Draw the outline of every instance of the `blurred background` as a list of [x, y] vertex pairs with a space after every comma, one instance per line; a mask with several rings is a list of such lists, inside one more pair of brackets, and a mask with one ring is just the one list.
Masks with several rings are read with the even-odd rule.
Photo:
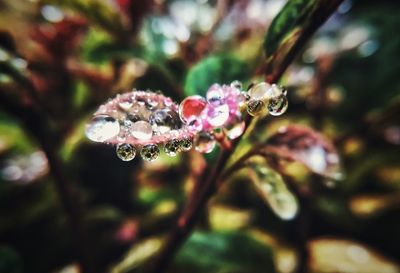
[[[285, 0], [153, 0], [0, 0], [0, 273], [81, 273], [80, 257], [87, 257], [96, 272], [137, 272], [156, 254], [181, 209], [196, 176], [215, 160], [219, 150], [205, 156], [194, 151], [171, 158], [163, 155], [154, 163], [146, 163], [137, 158], [131, 162], [122, 162], [117, 158], [113, 147], [89, 142], [84, 135], [85, 125], [99, 105], [119, 93], [129, 91], [133, 88], [159, 90], [176, 101], [193, 94], [204, 94], [211, 84], [240, 80], [246, 85], [263, 79], [262, 68], [265, 58], [262, 49], [265, 34], [271, 22], [285, 4]], [[398, 1], [345, 1], [302, 50], [279, 81], [288, 88], [289, 108], [285, 116], [262, 119], [238, 148], [248, 150], [255, 142], [263, 143], [275, 135], [280, 126], [295, 124], [320, 132], [337, 148], [331, 151], [341, 159], [333, 177], [324, 162], [325, 154], [317, 149], [294, 151], [301, 156], [298, 162], [284, 164], [282, 173], [274, 173], [271, 179], [288, 182], [300, 209], [299, 215], [289, 220], [285, 216], [291, 205], [275, 208], [253, 189], [258, 172], [239, 171], [229, 179], [206, 207], [195, 231], [174, 258], [169, 272], [233, 273], [298, 272], [301, 267], [307, 272], [400, 272], [400, 62], [400, 37], [398, 33], [400, 5]], [[311, 140], [316, 136], [305, 129], [301, 129]]]

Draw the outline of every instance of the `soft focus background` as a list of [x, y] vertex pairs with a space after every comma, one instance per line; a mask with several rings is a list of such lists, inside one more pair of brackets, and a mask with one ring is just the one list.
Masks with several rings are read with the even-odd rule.
[[[84, 136], [84, 126], [97, 106], [116, 94], [133, 88], [158, 90], [178, 101], [188, 95], [203, 94], [213, 82], [227, 83], [240, 79], [246, 86], [254, 80], [262, 80], [262, 67], [265, 57], [262, 51], [264, 36], [272, 20], [286, 2], [282, 0], [241, 0], [237, 1], [187, 0], [0, 0], [0, 273], [80, 272], [78, 260], [80, 256], [90, 257], [95, 272], [133, 272], [152, 259], [183, 205], [194, 179], [207, 164], [212, 164], [218, 151], [205, 157], [193, 151], [174, 158], [163, 156], [153, 163], [145, 163], [138, 158], [131, 162], [122, 162], [116, 156], [113, 147], [89, 142]], [[398, 1], [355, 1], [345, 0], [336, 12], [311, 39], [280, 80], [288, 88], [289, 110], [280, 118], [267, 118], [259, 122], [239, 148], [244, 150], [271, 137], [282, 125], [299, 124], [323, 133], [336, 147], [341, 160], [341, 170], [326, 176], [311, 174], [325, 172], [324, 153], [317, 148], [303, 151], [303, 162], [286, 164], [284, 178], [295, 189], [301, 212], [296, 219], [285, 221], [285, 206], [273, 210], [256, 194], [251, 179], [258, 179], [243, 170], [228, 180], [209, 204], [195, 231], [175, 257], [169, 272], [245, 273], [294, 272], [299, 264], [305, 264], [308, 272], [350, 272], [381, 273], [400, 272], [400, 76], [400, 6]]]

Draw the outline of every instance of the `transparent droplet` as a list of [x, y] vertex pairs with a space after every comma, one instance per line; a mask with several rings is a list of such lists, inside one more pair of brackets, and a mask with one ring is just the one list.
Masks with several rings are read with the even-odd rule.
[[206, 98], [207, 102], [212, 104], [217, 103], [218, 105], [223, 98], [224, 96], [223, 90], [222, 90], [220, 85], [216, 84], [214, 84], [214, 85], [210, 87], [206, 94]]
[[206, 100], [200, 96], [195, 95], [197, 96], [190, 96], [186, 98], [180, 103], [179, 108], [179, 115], [181, 119], [183, 122], [187, 122], [191, 117], [199, 117], [206, 106], [207, 104]]
[[277, 216], [278, 216], [282, 219], [286, 220], [290, 220], [294, 218], [297, 214], [298, 210], [298, 204], [296, 199], [291, 192], [290, 192], [286, 190], [282, 190], [282, 191], [276, 193], [272, 193], [269, 198], [269, 203], [271, 208]]
[[195, 143], [195, 149], [199, 152], [204, 153], [208, 153], [212, 152], [216, 144], [216, 143], [215, 139], [213, 135], [207, 132], [201, 132], [196, 136]]
[[230, 84], [231, 86], [232, 87], [233, 87], [239, 90], [243, 90], [243, 84], [239, 81], [236, 80], [234, 81]]
[[198, 131], [198, 132], [202, 130], [203, 129], [203, 125], [202, 121], [198, 118], [194, 117], [191, 117], [187, 122], [187, 127], [191, 130]]
[[122, 109], [126, 111], [130, 109], [133, 105], [133, 100], [130, 98], [126, 98], [128, 99], [121, 100], [118, 104], [118, 106]]
[[160, 153], [160, 151], [157, 145], [153, 144], [148, 144], [143, 146], [140, 152], [142, 159], [146, 160], [147, 161], [153, 161], [157, 159]]
[[152, 138], [152, 127], [149, 122], [143, 121], [138, 121], [134, 123], [133, 122], [131, 129], [131, 135], [136, 138], [140, 140], [147, 140]]
[[172, 110], [168, 109], [160, 109], [155, 111], [150, 115], [149, 120], [149, 121], [152, 126], [154, 131], [159, 134], [163, 134], [168, 132], [171, 130], [179, 129], [181, 126], [181, 122], [178, 113]]
[[268, 102], [268, 106], [267, 106], [269, 114], [273, 116], [279, 116], [286, 112], [286, 111], [288, 107], [288, 101], [285, 95], [283, 94], [279, 95], [279, 96], [271, 98]]
[[182, 151], [187, 151], [191, 150], [192, 146], [193, 146], [193, 142], [191, 138], [187, 137], [180, 140], [180, 147]]
[[169, 156], [176, 156], [180, 149], [180, 141], [176, 139], [174, 139], [165, 143], [164, 148], [164, 152]]
[[245, 127], [245, 123], [241, 115], [237, 115], [231, 120], [229, 124], [225, 125], [225, 127], [224, 127], [226, 131], [227, 137], [232, 140], [237, 138], [239, 137], [243, 134]]
[[271, 87], [270, 83], [262, 82], [255, 85], [249, 89], [248, 94], [250, 96], [251, 100], [259, 100], [264, 101], [267, 99], [268, 99], [269, 94], [269, 90]]
[[229, 116], [229, 107], [227, 104], [223, 104], [216, 106], [209, 104], [207, 107], [206, 113], [207, 121], [211, 126], [216, 127], [224, 125], [227, 120], [228, 120]]
[[136, 149], [130, 144], [122, 143], [124, 144], [121, 144], [117, 145], [116, 149], [116, 153], [119, 158], [124, 161], [131, 161], [136, 155]]
[[107, 115], [98, 115], [94, 117], [91, 121], [86, 127], [85, 133], [88, 138], [93, 141], [98, 142], [103, 142], [116, 136], [119, 134], [120, 128], [119, 122], [115, 119], [114, 118]]
[[252, 99], [248, 101], [247, 108], [247, 112], [252, 116], [256, 116], [260, 115], [264, 113], [266, 109], [266, 107], [265, 103], [261, 100], [254, 100]]

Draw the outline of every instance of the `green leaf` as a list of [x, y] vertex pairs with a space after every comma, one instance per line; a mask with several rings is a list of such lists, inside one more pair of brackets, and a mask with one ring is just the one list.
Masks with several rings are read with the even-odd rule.
[[194, 232], [178, 253], [169, 272], [182, 273], [180, 272], [202, 273], [206, 272], [210, 273], [217, 272], [221, 273], [246, 272], [258, 273], [275, 272], [272, 257], [272, 252], [270, 247], [260, 242], [243, 232]]
[[264, 40], [264, 50], [267, 58], [266, 68], [267, 78], [270, 78], [270, 81], [276, 81], [281, 75], [286, 68], [292, 61], [301, 48], [311, 36], [325, 21], [343, 0], [289, 0], [272, 22]]
[[228, 84], [235, 80], [243, 81], [249, 78], [249, 68], [245, 62], [234, 56], [225, 54], [223, 55], [217, 55], [211, 56], [199, 62], [189, 70], [185, 83], [185, 94], [186, 96], [198, 94], [204, 96], [210, 86], [215, 83], [224, 84]]

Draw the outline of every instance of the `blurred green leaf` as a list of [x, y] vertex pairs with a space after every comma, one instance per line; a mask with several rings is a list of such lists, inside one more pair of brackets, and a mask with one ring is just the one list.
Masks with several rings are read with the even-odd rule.
[[193, 95], [197, 94], [205, 96], [206, 92], [211, 85], [215, 83], [224, 84], [230, 84], [233, 80], [243, 81], [247, 80], [250, 75], [248, 65], [240, 59], [232, 55], [225, 54], [223, 55], [215, 55], [204, 59], [190, 69], [187, 75], [185, 83], [185, 96]]
[[343, 0], [289, 0], [272, 22], [265, 37], [264, 44], [264, 49], [267, 59], [267, 65], [266, 70], [267, 76], [271, 78], [271, 81], [275, 81], [279, 78], [281, 74], [292, 61], [298, 52], [304, 44], [311, 36], [325, 21]]
[[162, 239], [155, 237], [151, 237], [138, 242], [131, 248], [122, 260], [112, 268], [111, 273], [116, 273], [135, 272], [134, 270], [136, 269], [156, 254], [162, 245]]
[[186, 272], [197, 273], [222, 273], [242, 273], [246, 272], [250, 273], [271, 273], [275, 272], [272, 256], [272, 251], [270, 247], [260, 242], [243, 232], [194, 232], [178, 253], [175, 259], [174, 263], [169, 272], [180, 273]]

